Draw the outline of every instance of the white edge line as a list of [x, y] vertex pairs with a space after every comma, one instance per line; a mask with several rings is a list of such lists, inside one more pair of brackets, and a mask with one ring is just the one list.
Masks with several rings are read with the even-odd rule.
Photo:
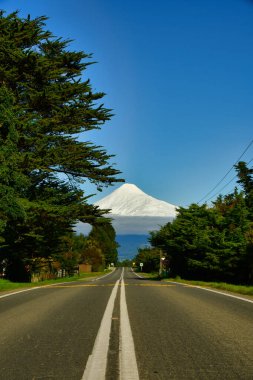
[[223, 295], [229, 297], [237, 299], [251, 303], [253, 303], [253, 300], [250, 300], [250, 299], [238, 296], [226, 293], [220, 291], [207, 288], [195, 285], [181, 283], [173, 281], [165, 281], [167, 282], [180, 285], [183, 286], [191, 287], [207, 291], [212, 292], [214, 293]]
[[111, 329], [112, 315], [120, 279], [119, 281], [118, 279], [113, 288], [102, 319], [100, 327], [97, 334], [92, 353], [89, 357], [81, 380], [104, 380], [106, 372], [107, 360], [109, 345], [110, 333]]
[[115, 270], [115, 267], [112, 271], [100, 277], [98, 277], [94, 279], [91, 280], [92, 282], [97, 281], [106, 277], [112, 274]]
[[[43, 288], [49, 287], [66, 284], [70, 284], [70, 283], [78, 281], [79, 280], [73, 280], [75, 281], [62, 282], [45, 285], [34, 287], [13, 292], [8, 293], [6, 294], [0, 295], [0, 299], [3, 298], [7, 297], [21, 293], [26, 292]], [[113, 271], [95, 279], [89, 280], [92, 282], [99, 280], [102, 278], [104, 278], [109, 275], [110, 275], [114, 272], [115, 268]]]
[[134, 274], [138, 277], [144, 279], [142, 278], [146, 278], [138, 274], [132, 269], [131, 269], [133, 273]]
[[46, 286], [41, 286], [39, 287], [34, 287], [27, 289], [20, 290], [15, 292], [9, 293], [2, 295], [0, 295], [0, 299], [3, 298], [14, 295], [21, 293], [30, 291], [35, 290]]
[[120, 373], [120, 380], [139, 380], [139, 376], [136, 358], [133, 338], [129, 319], [126, 300], [125, 291], [125, 286], [123, 277], [122, 275], [121, 283], [120, 306], [120, 353], [119, 357]]

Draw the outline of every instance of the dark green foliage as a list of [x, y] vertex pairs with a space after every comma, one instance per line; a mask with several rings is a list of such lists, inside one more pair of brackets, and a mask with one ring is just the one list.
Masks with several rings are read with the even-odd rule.
[[245, 200], [250, 216], [251, 221], [253, 221], [253, 169], [247, 167], [245, 162], [240, 162], [235, 166], [238, 176], [238, 182], [243, 188], [244, 192]]
[[0, 89], [0, 168], [0, 235], [3, 239], [2, 234], [8, 221], [24, 220], [25, 216], [25, 212], [22, 203], [22, 192], [29, 182], [29, 181], [23, 173], [19, 171], [19, 160], [20, 156], [16, 144], [17, 144], [18, 136], [16, 129], [17, 117], [14, 106], [14, 100], [10, 92], [4, 85]]
[[0, 11], [0, 219], [1, 258], [8, 261], [8, 272], [11, 278], [15, 280], [16, 267], [26, 267], [28, 261], [37, 257], [48, 257], [62, 251], [61, 239], [69, 233], [77, 220], [96, 224], [103, 213], [95, 207], [88, 204], [88, 199], [80, 188], [80, 184], [87, 180], [96, 185], [98, 189], [121, 180], [117, 178], [119, 171], [112, 167], [109, 162], [111, 158], [103, 148], [85, 140], [84, 132], [100, 128], [111, 116], [111, 112], [98, 102], [103, 98], [104, 93], [93, 93], [90, 81], [83, 76], [91, 57], [83, 52], [76, 52], [68, 49], [69, 42], [55, 37], [48, 31], [44, 29], [46, 17], [20, 19], [17, 12], [7, 15]]
[[243, 186], [243, 192], [239, 192], [236, 188], [234, 193], [224, 196], [219, 196], [212, 206], [202, 205], [201, 206], [194, 204], [187, 208], [179, 208], [177, 218], [172, 222], [162, 227], [159, 231], [151, 233], [150, 240], [152, 246], [159, 248], [166, 254], [167, 261], [170, 263], [170, 269], [172, 276], [178, 275], [184, 278], [190, 279], [228, 281], [238, 283], [252, 283], [253, 277], [253, 243], [252, 202], [251, 198], [253, 191], [252, 169], [248, 169], [245, 163], [239, 163], [237, 167], [239, 181]]
[[133, 261], [128, 259], [124, 259], [126, 260], [119, 261], [117, 264], [117, 267], [129, 267], [129, 268], [133, 266]]
[[81, 261], [82, 255], [86, 247], [87, 243], [87, 237], [81, 234], [76, 236], [73, 232], [71, 232], [61, 237], [60, 242], [58, 246], [58, 252], [53, 255], [52, 259], [56, 264], [59, 263], [58, 266], [62, 269], [66, 270], [68, 275], [73, 275], [74, 270], [78, 270], [78, 265]]
[[66, 49], [69, 42], [53, 38], [51, 33], [43, 31], [45, 17], [40, 17], [34, 20], [27, 19], [23, 20], [15, 13], [6, 17], [0, 16], [0, 29], [2, 34], [0, 40], [0, 85], [8, 88], [12, 95], [18, 118], [17, 133], [18, 137], [17, 144], [19, 152], [23, 153], [21, 158], [22, 162], [21, 166], [29, 176], [35, 169], [45, 175], [49, 172], [54, 173], [64, 173], [76, 181], [86, 178], [98, 185], [102, 183], [109, 184], [118, 180], [114, 177], [119, 172], [107, 164], [110, 157], [102, 148], [94, 145], [90, 142], [79, 141], [76, 135], [89, 130], [100, 128], [103, 123], [111, 117], [110, 111], [97, 103], [104, 95], [103, 93], [93, 93], [89, 80], [82, 81], [81, 76], [83, 72], [90, 63], [83, 60], [91, 57], [83, 52], [72, 52]]
[[107, 219], [104, 219], [103, 222], [97, 223], [94, 224], [90, 233], [86, 238], [83, 234], [75, 235], [73, 233], [69, 233], [62, 237], [61, 238], [61, 243], [59, 246], [59, 252], [53, 255], [53, 258], [60, 262], [63, 268], [69, 271], [79, 264], [91, 264], [93, 272], [103, 270], [112, 263], [116, 266], [118, 258], [117, 249], [118, 244], [115, 240], [115, 230]]
[[100, 249], [104, 257], [105, 265], [107, 266], [111, 264], [112, 262], [115, 266], [116, 265], [118, 260], [118, 254], [117, 249], [118, 245], [115, 239], [116, 239], [116, 235], [115, 231], [113, 227], [110, 222], [104, 222], [106, 223], [94, 224], [91, 231], [89, 235], [89, 240], [95, 242]]
[[152, 272], [159, 271], [160, 263], [160, 250], [155, 248], [142, 248], [138, 250], [138, 253], [135, 257], [133, 261], [135, 262], [135, 267], [139, 268], [140, 271], [140, 263], [144, 264], [143, 265], [142, 269], [143, 271], [148, 273]]

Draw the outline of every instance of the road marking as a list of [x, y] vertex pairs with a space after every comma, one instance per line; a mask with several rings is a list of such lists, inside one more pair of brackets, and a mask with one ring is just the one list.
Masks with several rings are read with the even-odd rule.
[[237, 299], [251, 303], [253, 303], [253, 300], [248, 299], [243, 297], [237, 296], [230, 294], [214, 290], [206, 288], [203, 288], [199, 286], [195, 286], [196, 288], [204, 290], [211, 292], [217, 293], [218, 294], [225, 295], [225, 296]]
[[97, 281], [101, 279], [103, 279], [108, 276], [112, 274], [115, 270], [115, 267], [112, 271], [100, 277], [94, 278], [96, 279], [91, 280], [92, 282]]
[[17, 294], [30, 291], [33, 290], [35, 290], [40, 288], [42, 287], [32, 287], [32, 288], [21, 290], [14, 292], [8, 293], [0, 296], [0, 299], [3, 298], [11, 296]]
[[142, 278], [146, 278], [138, 274], [134, 271], [133, 270], [132, 268], [132, 272], [138, 277], [142, 279]]
[[130, 324], [127, 307], [125, 292], [125, 286], [123, 276], [123, 271], [122, 273], [121, 285], [120, 304], [120, 353], [119, 357], [120, 371], [120, 380], [139, 380], [139, 377], [137, 363], [135, 353], [134, 343]]
[[[60, 288], [68, 288], [87, 287], [111, 287], [115, 286], [115, 283], [111, 284], [110, 283], [108, 284], [83, 284], [65, 285], [48, 285], [47, 288], [50, 287], [54, 287], [55, 289]], [[173, 284], [155, 284], [150, 283], [148, 284], [136, 283], [130, 284], [124, 283], [124, 286], [129, 287], [133, 286], [150, 287], [171, 287], [176, 286]], [[122, 286], [121, 282], [120, 284], [119, 282], [119, 286]]]
[[95, 342], [92, 353], [89, 357], [81, 380], [105, 380], [110, 335], [111, 329], [111, 325], [114, 305], [119, 285], [121, 289], [120, 296], [120, 339], [119, 356], [120, 376], [120, 380], [139, 380], [139, 376], [138, 371], [135, 353], [133, 338], [129, 320], [125, 294], [125, 285], [123, 277], [124, 275], [124, 267], [123, 269], [120, 278], [115, 284], [108, 302]]
[[[69, 288], [86, 287], [98, 287], [103, 285], [91, 284], [78, 284], [76, 285], [50, 285], [46, 287], [49, 288], [55, 288], [53, 289], [62, 288]], [[115, 285], [114, 283], [113, 285]]]
[[173, 284], [133, 284], [137, 286], [156, 287], [172, 287], [176, 285]]
[[111, 327], [112, 316], [114, 307], [115, 300], [120, 279], [115, 284], [108, 302], [102, 320], [95, 342], [92, 353], [89, 357], [84, 372], [83, 376], [81, 380], [103, 380], [105, 379], [107, 360], [109, 346], [109, 342]]
[[211, 292], [222, 295], [233, 298], [237, 299], [251, 303], [253, 303], [253, 300], [246, 298], [238, 296], [231, 294], [230, 294], [216, 290], [211, 289], [195, 285], [186, 284], [182, 283], [172, 282], [171, 280], [171, 283], [183, 286], [187, 288], [196, 288], [202, 290]]
[[[58, 283], [46, 285], [38, 286], [12, 292], [2, 295], [0, 295], [0, 299], [21, 293], [34, 290], [45, 288], [56, 287], [60, 287], [60, 285], [72, 283], [70, 282], [76, 282], [76, 280], [75, 281], [65, 282]], [[113, 273], [115, 269], [111, 272], [106, 274], [101, 277], [96, 278], [91, 280], [92, 282], [95, 281], [100, 280], [100, 279], [112, 274]], [[86, 285], [89, 286], [99, 286], [97, 285]], [[83, 281], [83, 279], [79, 279], [78, 281]], [[87, 278], [84, 280], [88, 280], [88, 278]]]

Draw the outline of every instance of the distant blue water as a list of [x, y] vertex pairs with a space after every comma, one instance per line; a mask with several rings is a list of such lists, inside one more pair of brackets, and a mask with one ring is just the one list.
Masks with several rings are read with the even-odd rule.
[[138, 248], [144, 248], [145, 246], [149, 246], [149, 244], [148, 239], [149, 235], [135, 235], [131, 234], [133, 235], [118, 235], [116, 236], [116, 240], [120, 246], [118, 249], [118, 256], [120, 261], [128, 259], [130, 259], [130, 260], [134, 258], [138, 252]]

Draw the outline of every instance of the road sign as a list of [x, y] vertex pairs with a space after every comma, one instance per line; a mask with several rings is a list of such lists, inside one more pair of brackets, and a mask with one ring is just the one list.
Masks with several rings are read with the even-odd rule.
[[140, 263], [140, 266], [143, 267], [143, 263]]

